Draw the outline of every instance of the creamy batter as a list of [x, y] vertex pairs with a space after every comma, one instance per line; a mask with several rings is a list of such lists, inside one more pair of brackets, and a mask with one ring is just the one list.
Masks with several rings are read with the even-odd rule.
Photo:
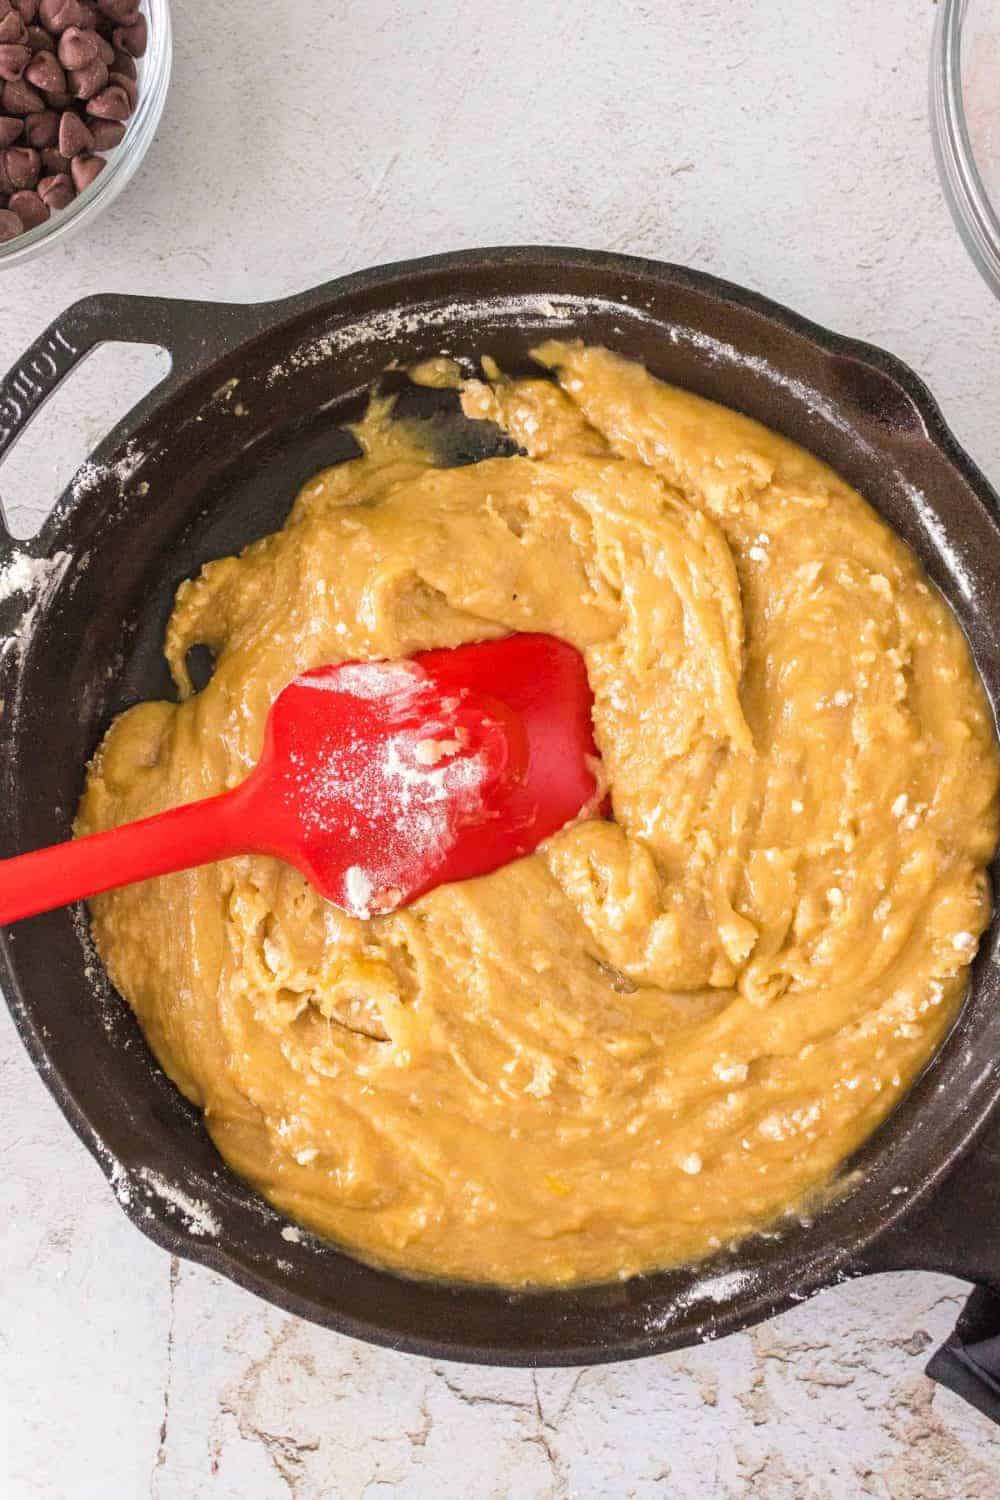
[[[614, 819], [576, 822], [529, 857], [482, 879], [439, 889], [404, 911], [362, 923], [327, 905], [295, 870], [249, 856], [104, 895], [91, 904], [96, 945], [166, 1071], [200, 1108], [221, 1155], [283, 1211], [366, 1257], [412, 1272], [514, 1284], [589, 1281], [695, 1259], [808, 1204], [906, 1091], [953, 1021], [990, 905], [984, 869], [996, 844], [998, 754], [986, 701], [958, 626], [910, 553], [856, 493], [808, 453], [740, 415], [673, 388], [603, 349], [547, 344], [535, 356], [554, 379], [505, 381], [487, 360], [486, 379], [461, 386], [466, 413], [501, 424], [525, 454], [442, 471], [382, 401], [356, 431], [365, 453], [306, 485], [282, 530], [180, 587], [165, 646], [182, 701], [140, 704], [115, 722], [91, 767], [77, 827], [84, 834], [237, 785], [255, 764], [271, 700], [300, 671], [349, 658], [393, 657], [527, 629], [560, 635], [585, 653]], [[184, 656], [198, 642], [211, 647], [217, 668], [204, 691], [192, 693]], [[452, 373], [437, 363], [417, 376], [441, 385]]]

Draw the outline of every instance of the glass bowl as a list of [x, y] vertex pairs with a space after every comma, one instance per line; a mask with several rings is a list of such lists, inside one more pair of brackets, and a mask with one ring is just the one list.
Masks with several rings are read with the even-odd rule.
[[145, 56], [137, 62], [139, 90], [138, 107], [128, 121], [124, 139], [118, 147], [106, 154], [107, 166], [89, 187], [66, 208], [52, 214], [48, 220], [14, 239], [0, 245], [0, 268], [23, 262], [61, 241], [95, 218], [115, 199], [136, 172], [146, 153], [160, 121], [169, 84], [172, 55], [171, 19], [168, 0], [145, 0], [144, 9], [148, 19], [149, 41]]
[[931, 75], [931, 113], [936, 157], [947, 200], [961, 236], [976, 265], [995, 293], [1000, 296], [1000, 7], [995, 0], [942, 0], [935, 30]]

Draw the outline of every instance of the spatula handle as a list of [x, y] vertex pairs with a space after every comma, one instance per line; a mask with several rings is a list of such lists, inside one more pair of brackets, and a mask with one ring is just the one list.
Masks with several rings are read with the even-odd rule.
[[231, 792], [172, 809], [152, 817], [80, 839], [0, 861], [0, 926], [118, 887], [246, 852], [246, 820], [240, 816], [239, 799]]

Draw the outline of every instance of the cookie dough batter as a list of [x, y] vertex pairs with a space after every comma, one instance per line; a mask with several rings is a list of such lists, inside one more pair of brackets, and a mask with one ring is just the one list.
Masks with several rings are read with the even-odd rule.
[[[271, 700], [300, 671], [347, 658], [393, 657], [527, 629], [561, 635], [585, 652], [615, 818], [575, 823], [530, 857], [474, 882], [439, 889], [404, 911], [363, 924], [326, 904], [295, 870], [252, 856], [107, 894], [91, 904], [97, 947], [166, 1071], [200, 1108], [221, 1154], [283, 1211], [364, 1256], [412, 1272], [516, 1284], [595, 1280], [694, 1259], [806, 1205], [903, 1095], [954, 1019], [990, 905], [984, 869], [996, 844], [998, 754], [988, 708], [960, 629], [908, 550], [834, 473], [796, 446], [742, 416], [663, 384], [605, 349], [545, 344], [535, 358], [555, 379], [504, 381], [494, 367], [461, 389], [466, 413], [504, 426], [525, 454], [442, 471], [379, 400], [357, 432], [365, 454], [306, 485], [282, 530], [180, 587], [165, 646], [182, 701], [140, 704], [117, 720], [91, 765], [77, 830], [85, 834], [235, 785], [254, 766]], [[184, 657], [196, 642], [209, 645], [218, 664], [207, 688], [192, 694]], [[418, 377], [441, 385], [451, 373], [439, 362]]]

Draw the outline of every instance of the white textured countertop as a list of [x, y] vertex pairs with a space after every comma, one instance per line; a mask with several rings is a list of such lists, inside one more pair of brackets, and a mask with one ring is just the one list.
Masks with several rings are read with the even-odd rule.
[[[138, 178], [88, 235], [1, 279], [0, 366], [7, 367], [53, 315], [81, 295], [110, 289], [251, 301], [291, 292], [367, 264], [478, 244], [546, 242], [610, 248], [689, 263], [758, 289], [835, 328], [888, 346], [926, 377], [959, 437], [994, 481], [1000, 480], [1000, 308], [980, 282], [949, 221], [934, 172], [926, 109], [931, 0], [701, 0], [551, 0], [457, 7], [439, 1], [175, 0], [176, 72], [161, 131]], [[171, 1260], [133, 1229], [30, 1066], [5, 1013], [0, 1021], [0, 1125], [3, 1153], [0, 1491], [10, 1500], [201, 1500], [381, 1500], [385, 1497], [606, 1497], [792, 1500], [984, 1500], [997, 1494], [1000, 1431], [922, 1375], [928, 1347], [951, 1330], [964, 1287], [926, 1274], [885, 1277], [840, 1288], [751, 1333], [677, 1356], [576, 1372], [487, 1371], [440, 1365], [365, 1347], [287, 1317], [200, 1268]], [[99, 355], [74, 382], [4, 468], [0, 485], [18, 529], [28, 530], [108, 424], [115, 400], [158, 367], [149, 356]]]

